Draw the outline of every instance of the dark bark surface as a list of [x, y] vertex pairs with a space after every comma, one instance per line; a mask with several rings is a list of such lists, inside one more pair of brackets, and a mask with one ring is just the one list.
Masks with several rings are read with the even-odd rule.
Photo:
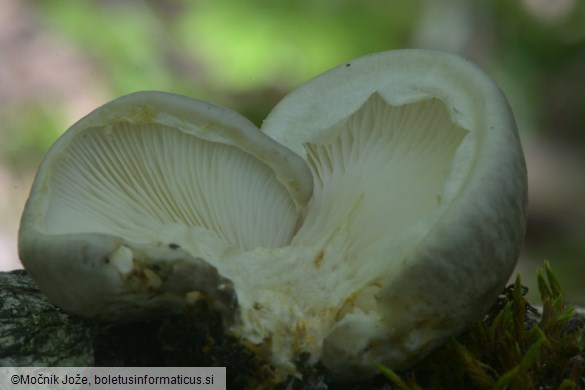
[[50, 303], [23, 270], [0, 273], [0, 366], [90, 366], [94, 364], [91, 328], [86, 320], [69, 315]]
[[203, 305], [192, 307], [179, 315], [148, 319], [124, 323], [106, 323], [88, 320], [67, 313], [49, 302], [25, 271], [0, 272], [0, 366], [46, 366], [147, 367], [230, 367], [227, 371], [228, 388], [254, 388], [256, 383], [264, 387], [266, 381], [271, 381], [270, 369], [256, 360], [252, 353], [241, 346], [235, 339], [224, 335], [219, 316], [211, 312]]

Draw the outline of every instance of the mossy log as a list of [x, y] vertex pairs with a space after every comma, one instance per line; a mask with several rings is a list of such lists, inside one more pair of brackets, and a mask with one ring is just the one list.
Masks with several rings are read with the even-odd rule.
[[585, 318], [582, 310], [564, 304], [559, 285], [548, 265], [539, 272], [539, 288], [544, 304], [536, 310], [524, 300], [525, 289], [518, 278], [516, 284], [508, 287], [482, 321], [432, 354], [411, 370], [399, 374], [380, 366], [384, 374], [366, 382], [349, 386], [327, 383], [324, 371], [319, 367], [305, 367], [299, 362], [304, 378], [275, 378], [269, 366], [260, 362], [234, 339], [224, 335], [220, 318], [202, 305], [190, 308], [179, 315], [127, 323], [103, 323], [74, 316], [51, 304], [23, 270], [0, 273], [0, 366], [121, 366], [150, 367], [154, 366], [193, 367], [226, 366], [228, 388], [241, 389], [273, 388], [282, 389], [405, 389], [438, 388], [448, 380], [450, 388], [567, 388], [585, 388]]

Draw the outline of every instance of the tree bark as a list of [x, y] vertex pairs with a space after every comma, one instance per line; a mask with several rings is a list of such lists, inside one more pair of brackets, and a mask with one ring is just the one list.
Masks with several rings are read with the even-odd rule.
[[45, 296], [41, 293], [32, 280], [23, 270], [0, 273], [0, 366], [90, 366], [94, 364], [91, 328], [86, 320], [68, 314], [50, 303]]

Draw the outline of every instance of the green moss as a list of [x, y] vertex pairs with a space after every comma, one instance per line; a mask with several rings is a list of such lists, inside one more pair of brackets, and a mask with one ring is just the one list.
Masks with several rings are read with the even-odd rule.
[[463, 334], [451, 340], [408, 372], [397, 373], [383, 366], [379, 367], [382, 374], [399, 389], [522, 389], [576, 389], [585, 387], [585, 322], [582, 316], [575, 314], [573, 306], [566, 304], [561, 286], [553, 273], [549, 263], [545, 262], [544, 266], [537, 271], [537, 283], [542, 303], [542, 310], [537, 310], [525, 300], [527, 289], [523, 287], [519, 275], [513, 285], [508, 286], [484, 318]]

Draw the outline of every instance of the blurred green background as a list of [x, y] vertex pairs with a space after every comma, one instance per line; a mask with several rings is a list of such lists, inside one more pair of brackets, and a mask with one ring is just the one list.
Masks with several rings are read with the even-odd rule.
[[170, 0], [148, 1], [0, 0], [0, 271], [20, 267], [15, 243], [18, 223], [37, 165], [52, 142], [77, 119], [114, 97], [139, 90], [165, 90], [199, 98], [237, 110], [258, 124], [288, 91], [325, 70], [350, 59], [376, 51], [413, 47], [447, 50], [466, 56], [494, 77], [510, 99], [518, 121], [528, 163], [530, 200], [527, 240], [519, 266], [526, 284], [533, 287], [535, 268], [549, 258], [573, 301], [585, 304], [585, 1], [579, 0], [394, 0], [306, 0], [188, 1]]

